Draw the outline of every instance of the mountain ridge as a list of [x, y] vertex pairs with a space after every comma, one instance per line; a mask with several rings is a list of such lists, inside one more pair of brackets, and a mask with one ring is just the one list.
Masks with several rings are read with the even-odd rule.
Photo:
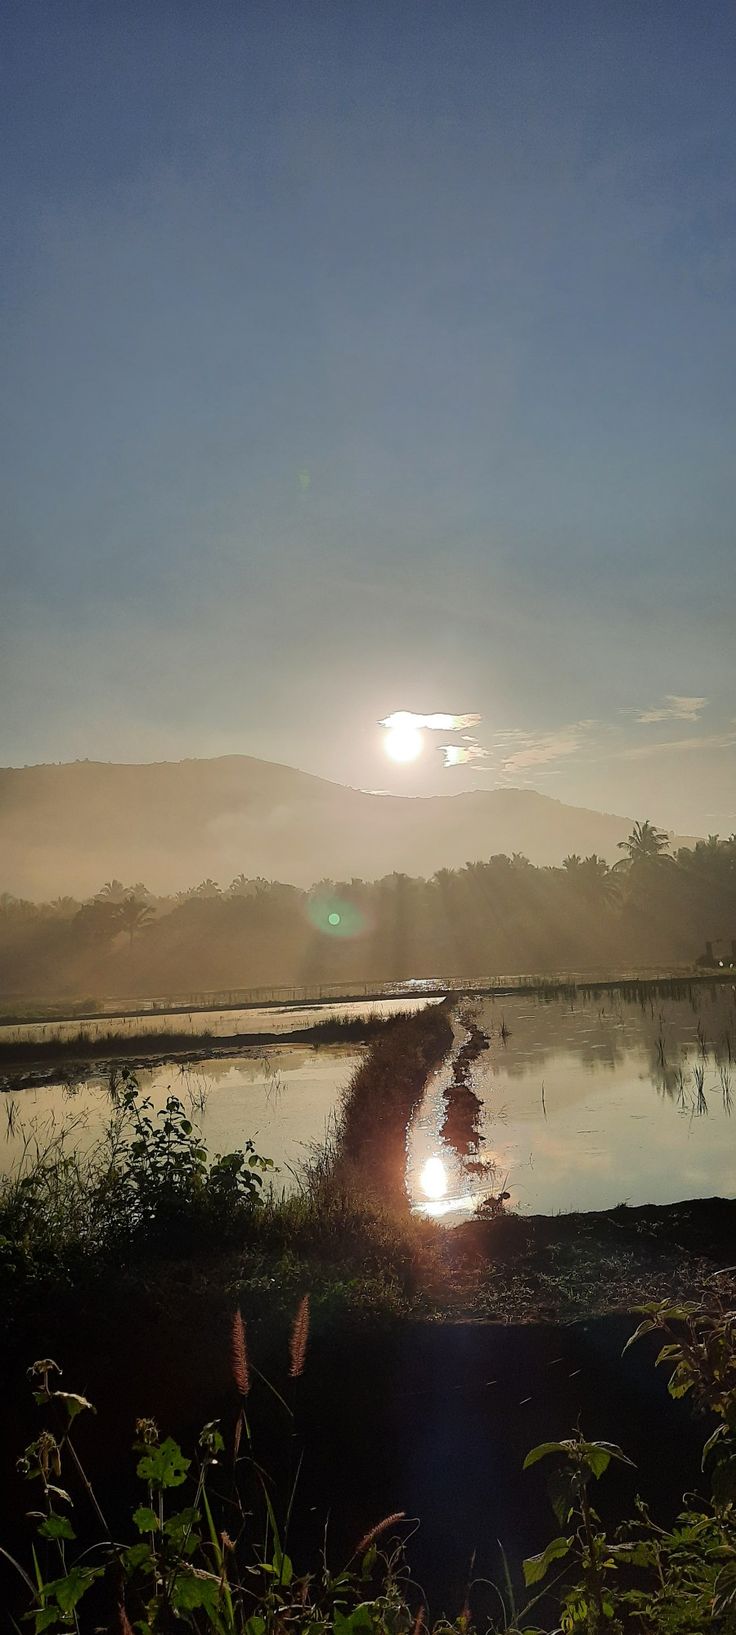
[[[144, 881], [155, 893], [177, 891], [209, 876], [225, 884], [240, 871], [307, 885], [321, 878], [375, 878], [394, 871], [425, 875], [499, 852], [523, 852], [533, 863], [558, 865], [568, 852], [597, 852], [613, 863], [632, 818], [569, 805], [537, 790], [502, 788], [416, 796], [368, 792], [280, 763], [242, 755], [124, 763], [83, 760], [0, 769], [0, 890], [38, 899], [64, 894], [88, 897], [109, 877]], [[675, 844], [685, 844], [694, 837], [672, 837]]]

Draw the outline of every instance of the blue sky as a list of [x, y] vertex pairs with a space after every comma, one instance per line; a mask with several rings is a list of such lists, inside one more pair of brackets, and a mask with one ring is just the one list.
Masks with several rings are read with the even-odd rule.
[[[115, 5], [7, 0], [3, 21], [3, 310], [2, 437], [5, 586], [0, 760], [150, 759], [244, 751], [363, 786], [424, 793], [523, 781], [565, 800], [654, 818], [686, 832], [736, 829], [734, 608], [736, 128], [731, 107], [736, 15], [727, 4], [502, 0], [120, 1]], [[479, 713], [473, 736], [488, 755], [445, 770], [432, 736], [420, 761], [402, 769], [386, 762], [377, 720], [400, 710]]]

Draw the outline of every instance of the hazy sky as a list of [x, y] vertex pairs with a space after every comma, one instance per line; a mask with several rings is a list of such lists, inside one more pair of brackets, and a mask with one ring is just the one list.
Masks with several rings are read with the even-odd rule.
[[[735, 546], [736, 276], [736, 11], [723, 0], [154, 0], [4, 0], [2, 34], [4, 631], [0, 760], [152, 759], [246, 751], [369, 788], [423, 793], [524, 782], [566, 800], [655, 819], [686, 832], [736, 829]], [[412, 767], [393, 766], [382, 752], [379, 720], [398, 710], [480, 715], [469, 734], [488, 755], [445, 768], [437, 731]]]

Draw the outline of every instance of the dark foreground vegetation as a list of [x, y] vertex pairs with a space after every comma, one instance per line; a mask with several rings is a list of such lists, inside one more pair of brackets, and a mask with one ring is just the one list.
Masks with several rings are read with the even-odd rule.
[[[701, 1494], [688, 1494], [674, 1526], [653, 1515], [641, 1500], [624, 1519], [603, 1520], [597, 1485], [610, 1471], [633, 1464], [620, 1444], [574, 1431], [530, 1448], [524, 1462], [531, 1488], [545, 1473], [555, 1523], [544, 1547], [526, 1559], [517, 1578], [499, 1540], [494, 1600], [488, 1608], [488, 1585], [475, 1583], [471, 1554], [463, 1604], [438, 1621], [408, 1565], [406, 1543], [414, 1529], [401, 1509], [377, 1517], [339, 1564], [332, 1559], [326, 1530], [322, 1549], [305, 1565], [295, 1552], [299, 1510], [309, 1499], [298, 1486], [305, 1449], [300, 1384], [309, 1364], [309, 1299], [305, 1294], [296, 1309], [290, 1333], [287, 1379], [267, 1382], [252, 1358], [241, 1312], [233, 1312], [230, 1344], [231, 1393], [227, 1412], [205, 1424], [194, 1448], [185, 1450], [150, 1417], [136, 1420], [133, 1455], [138, 1487], [124, 1520], [117, 1512], [112, 1526], [80, 1451], [80, 1423], [96, 1411], [85, 1395], [68, 1390], [55, 1361], [46, 1357], [28, 1370], [42, 1424], [19, 1460], [19, 1477], [29, 1485], [27, 1531], [3, 1549], [10, 1603], [35, 1631], [104, 1630], [145, 1635], [185, 1628], [222, 1635], [270, 1635], [290, 1629], [314, 1635], [413, 1635], [425, 1627], [468, 1635], [476, 1629], [526, 1635], [547, 1631], [601, 1635], [636, 1630], [656, 1635], [700, 1635], [706, 1629], [728, 1635], [736, 1620], [736, 1332], [731, 1313], [716, 1296], [705, 1305], [654, 1304], [644, 1310], [633, 1340], [656, 1335], [673, 1399], [687, 1397], [704, 1418]], [[271, 1392], [278, 1408], [266, 1447], [253, 1428], [252, 1399]], [[446, 1496], [450, 1524], [453, 1495]]]
[[523, 855], [495, 856], [457, 870], [442, 869], [428, 881], [396, 873], [376, 882], [323, 880], [308, 891], [277, 882], [239, 876], [225, 890], [210, 879], [174, 898], [155, 898], [141, 882], [129, 887], [112, 880], [88, 903], [64, 897], [43, 905], [5, 895], [0, 900], [0, 991], [6, 996], [43, 996], [44, 1000], [199, 992], [264, 986], [394, 982], [418, 977], [463, 978], [504, 973], [691, 965], [711, 942], [714, 961], [733, 958], [732, 939], [736, 938], [736, 836], [723, 841], [715, 836], [670, 856], [664, 834], [647, 823], [637, 824], [613, 869], [599, 857], [568, 856], [559, 868], [535, 867]]

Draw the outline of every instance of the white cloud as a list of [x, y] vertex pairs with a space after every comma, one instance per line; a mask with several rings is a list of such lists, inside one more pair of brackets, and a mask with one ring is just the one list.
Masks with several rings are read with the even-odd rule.
[[434, 731], [459, 731], [477, 725], [481, 719], [481, 715], [473, 713], [458, 715], [439, 713], [424, 715], [408, 711], [397, 711], [378, 723], [389, 730], [402, 729], [424, 729]]
[[696, 737], [637, 745], [619, 752], [619, 759], [646, 759], [654, 755], [728, 748], [736, 746], [736, 732], [713, 734]]
[[463, 745], [446, 744], [439, 746], [445, 757], [444, 766], [449, 767], [470, 763], [479, 760], [486, 760], [489, 756], [489, 751], [476, 743], [466, 741]]
[[696, 696], [666, 695], [663, 704], [636, 713], [636, 720], [641, 724], [653, 724], [671, 720], [696, 721], [708, 702], [708, 698]]
[[508, 777], [531, 767], [541, 767], [577, 753], [585, 747], [587, 731], [596, 723], [584, 721], [546, 733], [536, 734], [517, 731], [496, 734], [502, 775]]

